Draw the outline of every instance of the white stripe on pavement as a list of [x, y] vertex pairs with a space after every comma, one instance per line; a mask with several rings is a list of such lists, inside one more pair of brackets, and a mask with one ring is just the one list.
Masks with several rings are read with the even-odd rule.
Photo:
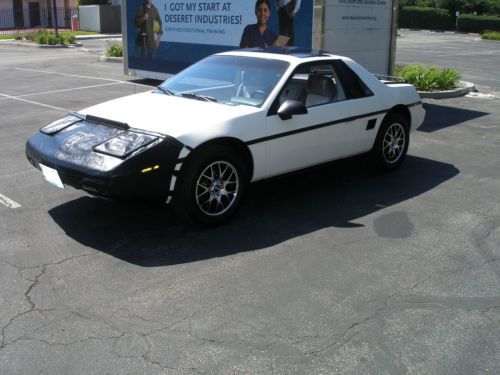
[[21, 68], [14, 68], [17, 70], [35, 72], [47, 74], [50, 74], [66, 76], [80, 78], [93, 79], [97, 80], [101, 80], [120, 83], [129, 84], [147, 87], [149, 88], [153, 88], [152, 86], [128, 81], [113, 79], [96, 77], [88, 76], [77, 75], [64, 73], [49, 71], [31, 69]]
[[[100, 87], [105, 86], [122, 84], [122, 82], [112, 82], [110, 83], [106, 83], [97, 85], [78, 87], [73, 88], [69, 89], [53, 90], [55, 91], [39, 92], [35, 93], [25, 94], [9, 97], [7, 96], [0, 98], [0, 100], [7, 99], [18, 98], [22, 98], [31, 96], [44, 95], [48, 94], [64, 92], [71, 91]], [[4, 95], [5, 94], [0, 94], [0, 95]]]
[[71, 110], [59, 107], [53, 106], [46, 104], [38, 102], [32, 101], [25, 99], [20, 98], [2, 93], [0, 93], [0, 95], [10, 99], [16, 100], [45, 107], [61, 111], [66, 112], [71, 112]]
[[0, 193], [0, 204], [1, 204], [9, 208], [11, 208], [13, 209], [21, 207], [21, 205], [7, 197]]

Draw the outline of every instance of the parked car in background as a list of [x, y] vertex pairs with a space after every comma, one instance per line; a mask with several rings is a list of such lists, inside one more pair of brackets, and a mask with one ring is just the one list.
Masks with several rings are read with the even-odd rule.
[[73, 113], [43, 128], [28, 140], [26, 150], [29, 161], [42, 172], [48, 181], [60, 187], [68, 185], [100, 197], [156, 197], [175, 208], [177, 212], [204, 224], [218, 224], [228, 219], [238, 208], [249, 183], [354, 155], [368, 153], [383, 170], [392, 170], [400, 166], [408, 150], [410, 133], [422, 123], [425, 112], [418, 94], [412, 85], [399, 82], [383, 82], [350, 59], [319, 51], [304, 51], [292, 48], [274, 48], [232, 51], [213, 55], [191, 66], [150, 91], [110, 101]]

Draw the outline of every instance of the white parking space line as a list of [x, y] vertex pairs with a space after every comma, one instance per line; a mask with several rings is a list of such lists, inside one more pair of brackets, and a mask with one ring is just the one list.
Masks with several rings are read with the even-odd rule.
[[1, 204], [9, 208], [11, 208], [13, 209], [21, 207], [21, 205], [7, 197], [0, 193], [0, 204]]
[[59, 107], [53, 106], [46, 104], [38, 102], [32, 101], [9, 95], [2, 93], [0, 93], [0, 96], [2, 96], [9, 99], [16, 100], [20, 101], [25, 102], [36, 105], [53, 109], [65, 112], [71, 112], [72, 110], [67, 109]]
[[77, 75], [57, 72], [40, 70], [21, 68], [14, 68], [17, 70], [33, 72], [48, 74], [60, 75], [65, 76], [79, 78], [91, 79], [108, 81], [113, 82], [136, 85], [141, 86], [152, 88], [151, 86], [122, 80], [113, 79], [97, 77], [87, 76]]
[[[56, 93], [72, 91], [80, 90], [84, 89], [95, 88], [105, 86], [115, 85], [122, 84], [122, 82], [111, 82], [113, 83], [108, 83], [96, 85], [87, 86], [70, 88], [71, 89], [52, 90], [54, 91], [39, 92], [35, 93], [25, 94], [14, 96], [9, 97], [7, 96], [0, 98], [0, 100], [4, 99], [21, 98], [32, 96], [49, 94]], [[1, 95], [6, 95], [4, 94], [0, 94]]]

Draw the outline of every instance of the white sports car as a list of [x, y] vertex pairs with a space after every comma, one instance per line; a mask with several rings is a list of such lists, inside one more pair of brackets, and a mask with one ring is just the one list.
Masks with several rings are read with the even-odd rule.
[[230, 217], [238, 208], [248, 183], [354, 155], [369, 152], [378, 165], [386, 170], [395, 169], [401, 164], [407, 152], [411, 132], [421, 124], [425, 115], [419, 95], [412, 85], [399, 82], [382, 81], [348, 58], [317, 51], [308, 51], [286, 48], [271, 48], [233, 51], [210, 56], [179, 73], [149, 92], [128, 96], [100, 104], [69, 115], [43, 128], [28, 140], [26, 150], [29, 161], [40, 170], [48, 181], [60, 187], [68, 185], [99, 197], [156, 197], [173, 206], [177, 212], [205, 224], [218, 224]]

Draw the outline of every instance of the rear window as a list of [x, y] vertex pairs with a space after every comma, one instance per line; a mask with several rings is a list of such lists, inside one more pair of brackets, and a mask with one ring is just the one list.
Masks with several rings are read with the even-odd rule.
[[342, 61], [338, 60], [334, 62], [335, 68], [338, 74], [338, 77], [341, 82], [345, 92], [346, 99], [356, 99], [371, 96], [373, 95], [373, 93], [354, 71], [353, 71]]

